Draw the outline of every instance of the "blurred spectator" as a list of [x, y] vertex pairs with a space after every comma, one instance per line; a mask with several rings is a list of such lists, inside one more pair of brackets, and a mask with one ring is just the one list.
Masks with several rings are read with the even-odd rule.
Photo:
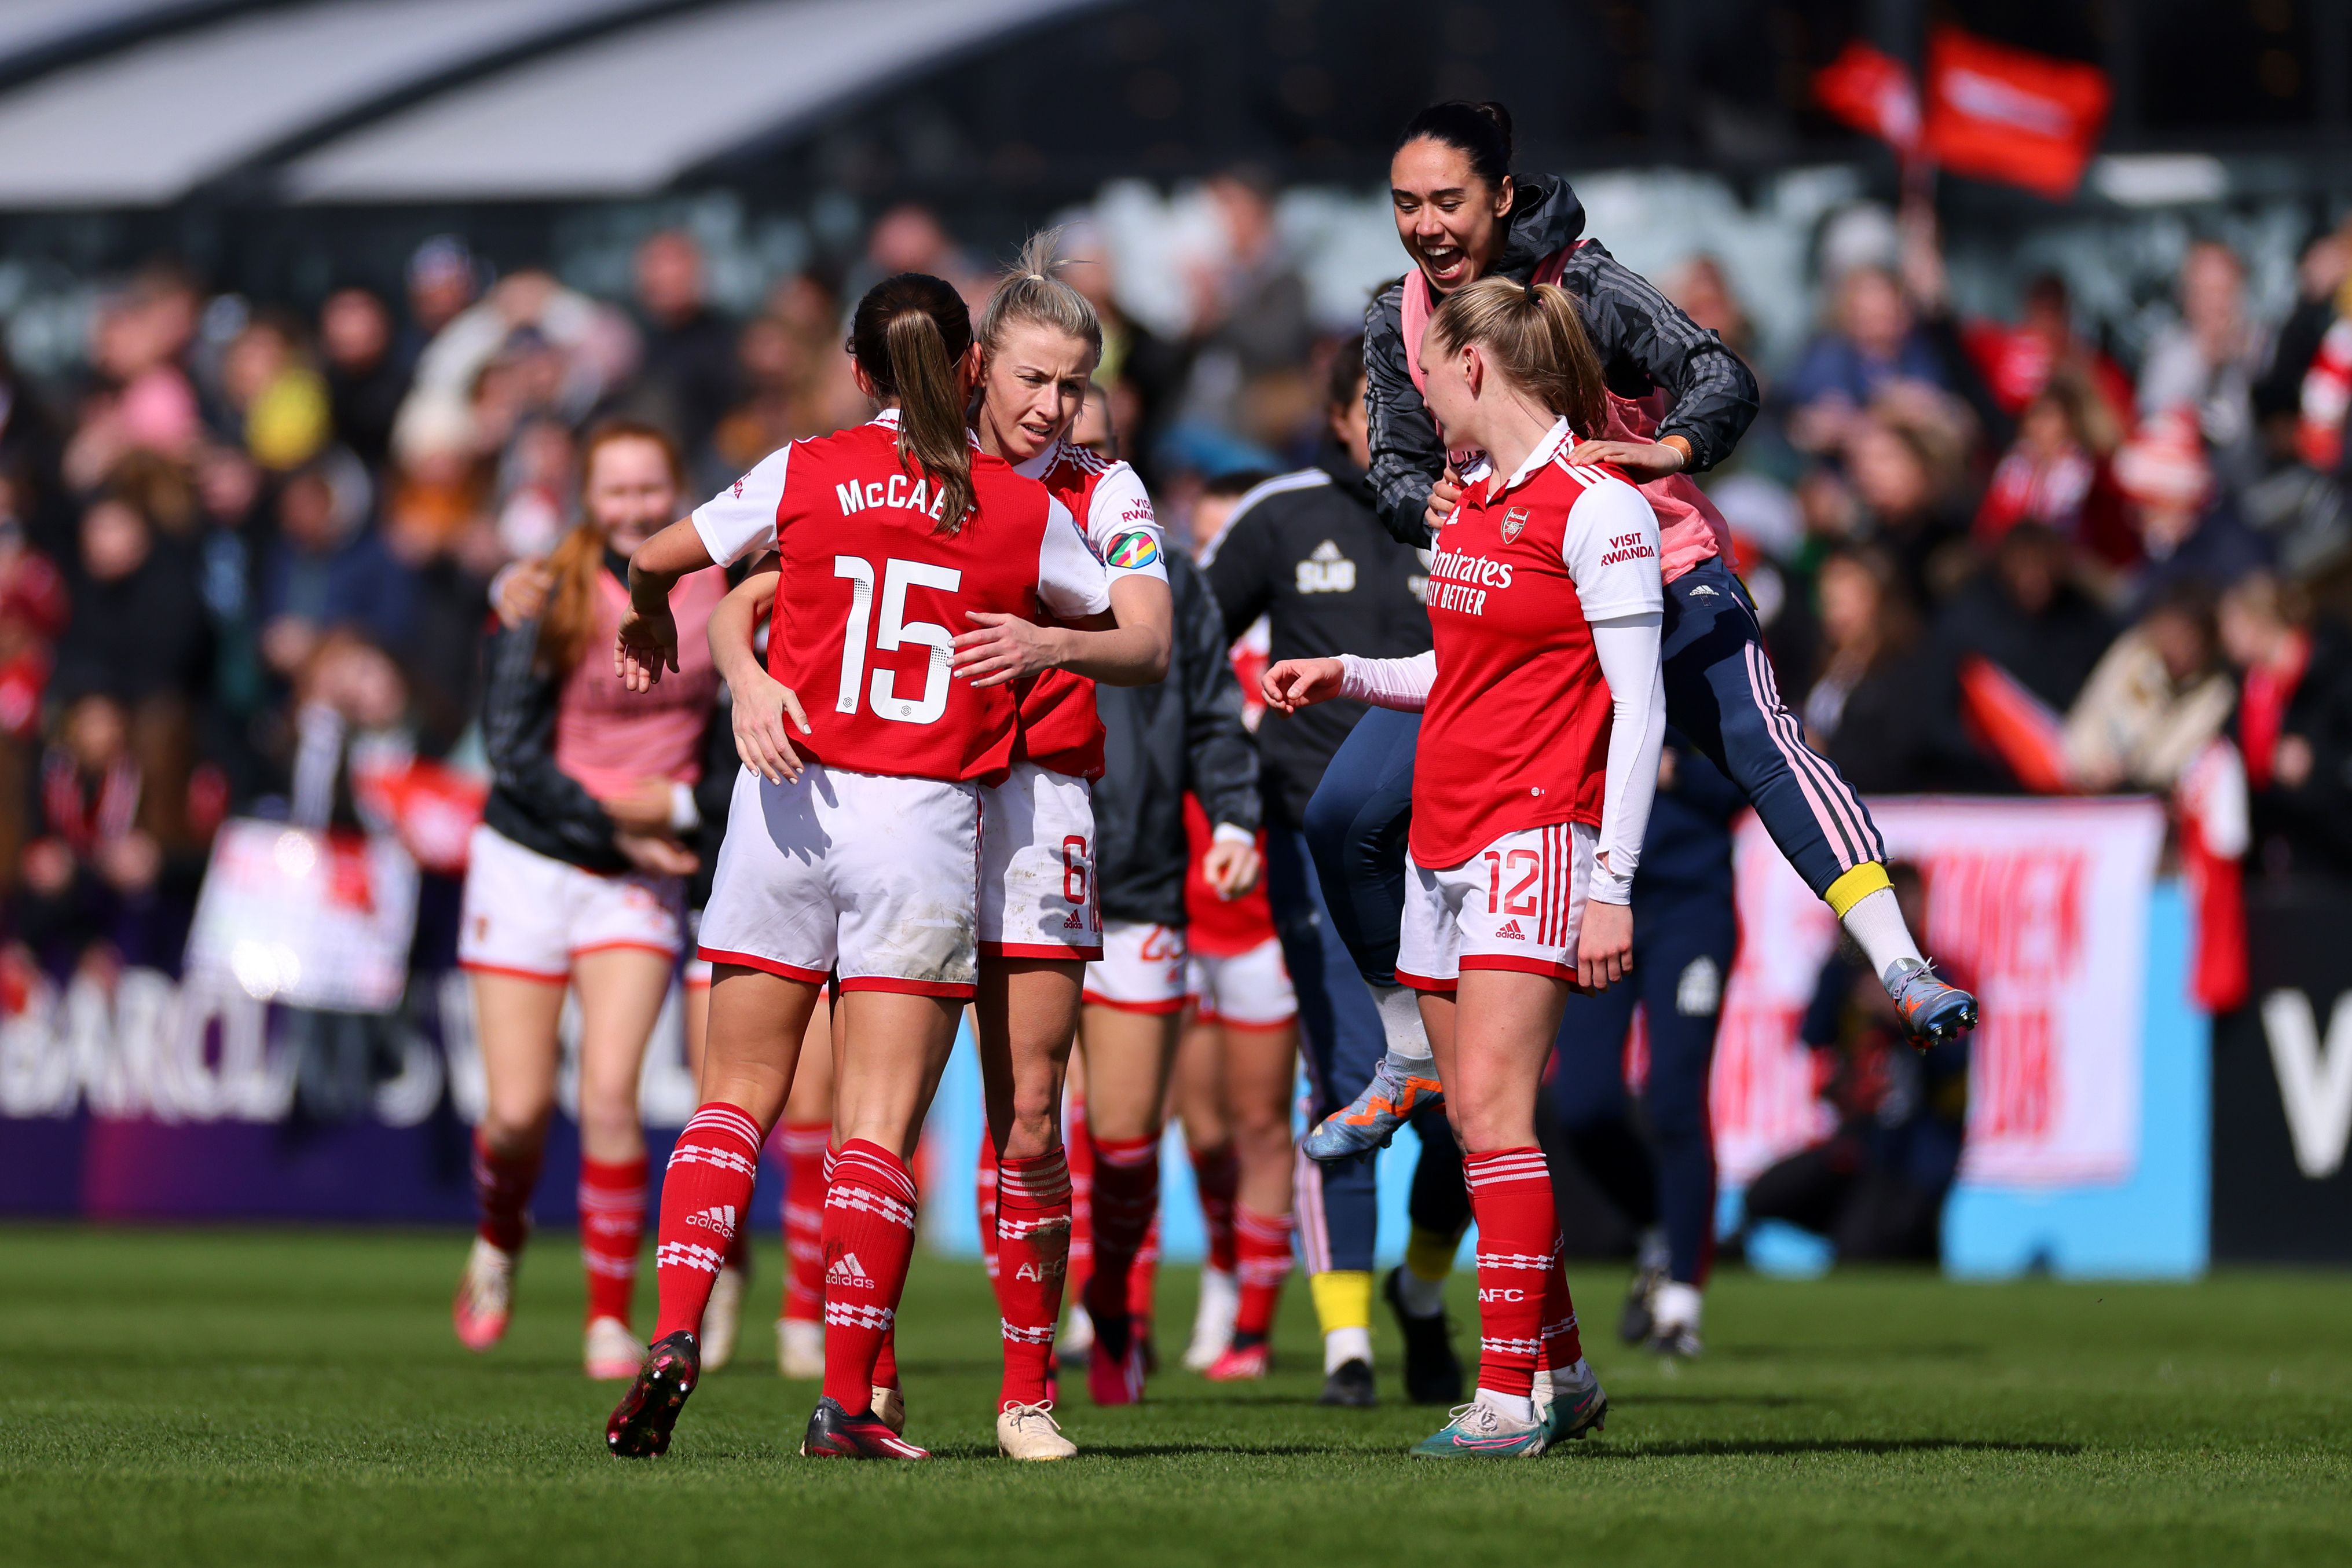
[[1961, 496], [1965, 448], [1958, 430], [1941, 416], [1941, 401], [1911, 395], [1897, 387], [1848, 425], [1843, 453], [1853, 509], [1842, 526], [1846, 535], [1879, 542], [1895, 554], [1915, 595], [1949, 574], [1937, 561], [1966, 535], [1966, 517]]
[[2072, 707], [2114, 634], [2105, 614], [2070, 578], [2069, 549], [2063, 538], [2042, 523], [2021, 522], [2004, 533], [1993, 550], [1990, 569], [1979, 574], [1946, 605], [1936, 631], [1946, 653], [1954, 658], [1971, 654], [1989, 659], [2049, 708], [2062, 713]]
[[[1758, 1174], [1745, 1193], [1743, 1233], [1763, 1219], [1791, 1224], [1833, 1242], [1839, 1261], [1891, 1260], [1934, 1263], [1940, 1259], [1940, 1219], [1964, 1146], [1969, 1093], [1969, 1047], [1964, 1043], [1914, 1049], [1878, 980], [1849, 945], [1843, 944], [1824, 963], [1799, 1035], [1814, 1054], [1817, 1092], [1836, 1116], [1836, 1129], [1829, 1138], [1779, 1161]], [[1924, 888], [1917, 867], [1899, 860], [1886, 868], [1904, 913], [1914, 930], [1927, 930]], [[1946, 965], [1947, 978], [1964, 987], [1971, 982]]]
[[2061, 743], [2074, 787], [2087, 794], [2127, 790], [2169, 794], [2199, 753], [2221, 733], [2236, 701], [2235, 686], [2221, 668], [2211, 590], [2198, 583], [2183, 582], [2172, 585], [2106, 650], [2065, 720]]
[[1687, 258], [1665, 273], [1660, 280], [1661, 290], [1700, 327], [1716, 331], [1725, 344], [1754, 369], [1757, 356], [1754, 326], [1734, 292], [1717, 258], [1703, 252]]
[[158, 538], [150, 520], [128, 500], [110, 493], [92, 502], [82, 517], [78, 557], [68, 574], [71, 613], [58, 647], [56, 682], [68, 694], [100, 692], [134, 708], [151, 699], [192, 697], [206, 679], [207, 629], [194, 570], [182, 547]]
[[2113, 411], [2077, 371], [2069, 366], [2054, 372], [2024, 407], [2015, 440], [1996, 467], [1975, 521], [1974, 532], [1979, 549], [1990, 551], [2008, 530], [2022, 521], [2040, 523], [2056, 531], [2081, 552], [2112, 567], [2123, 567], [2137, 558], [2137, 543], [2127, 523], [2110, 464], [2122, 435]]
[[636, 415], [675, 433], [689, 456], [701, 453], [738, 394], [738, 354], [734, 327], [706, 303], [703, 257], [693, 238], [679, 230], [665, 230], [649, 237], [637, 249], [634, 274], [644, 355], [628, 402]]
[[2130, 420], [2134, 394], [2129, 380], [2110, 357], [2075, 333], [2072, 320], [2070, 293], [2063, 277], [2047, 271], [2030, 279], [2025, 289], [2022, 319], [2016, 326], [1979, 320], [1962, 328], [1961, 341], [2000, 409], [2011, 416], [2021, 415], [2053, 376], [2062, 372], [2072, 372], [2105, 404], [2113, 421], [2119, 425]]
[[364, 473], [350, 454], [338, 452], [288, 477], [278, 497], [278, 535], [264, 564], [260, 604], [263, 655], [271, 669], [290, 679], [309, 664], [329, 632], [341, 628], [356, 629], [385, 647], [399, 649], [407, 646], [415, 600], [413, 574], [389, 552], [380, 533], [367, 527], [368, 494]]
[[811, 351], [802, 333], [779, 316], [763, 314], [744, 325], [738, 346], [738, 376], [744, 395], [718, 425], [711, 445], [721, 469], [733, 474], [746, 471], [761, 458], [793, 440], [823, 432], [814, 392], [814, 374]]
[[94, 957], [105, 966], [168, 964], [176, 958], [165, 942], [160, 889], [166, 868], [163, 847], [142, 824], [142, 798], [149, 783], [132, 753], [127, 714], [117, 699], [89, 691], [66, 705], [41, 764], [27, 817], [33, 829], [22, 860], [22, 894], [16, 907], [16, 932], [54, 975]]
[[2150, 416], [2116, 453], [2112, 468], [2118, 490], [2127, 504], [2143, 563], [2134, 606], [2142, 609], [2170, 584], [2186, 581], [2225, 586], [2268, 562], [2264, 539], [2244, 526], [2230, 491], [2215, 483], [2195, 410], [2184, 404]]
[[320, 310], [319, 331], [329, 390], [331, 422], [336, 437], [375, 472], [380, 472], [390, 456], [393, 426], [407, 385], [407, 366], [395, 352], [394, 322], [384, 302], [367, 289], [348, 287], [331, 294]]
[[282, 473], [299, 467], [316, 456], [334, 433], [326, 381], [302, 357], [298, 329], [281, 315], [266, 311], [256, 314], [230, 343], [222, 362], [223, 393], [240, 424], [236, 433], [250, 456], [265, 469]]
[[457, 236], [443, 235], [423, 241], [410, 259], [406, 279], [409, 319], [415, 339], [402, 357], [412, 362], [424, 347], [477, 300], [479, 284], [477, 263], [467, 243]]
[[7, 486], [8, 516], [22, 525], [31, 547], [54, 562], [70, 554], [74, 544], [74, 515], [62, 490], [59, 437], [42, 401], [17, 371], [6, 350], [5, 334], [0, 334], [0, 481]]
[[1279, 240], [1270, 181], [1255, 170], [1234, 170], [1209, 180], [1205, 188], [1226, 239], [1212, 262], [1197, 263], [1192, 278], [1196, 349], [1178, 415], [1183, 422], [1205, 425], [1270, 449], [1286, 449], [1303, 428], [1319, 428], [1321, 398], [1308, 363], [1314, 336], [1305, 280]]
[[2235, 733], [2249, 784], [2253, 845], [2248, 867], [2270, 876], [2315, 875], [2352, 879], [2352, 639], [2333, 621], [2311, 618], [2293, 589], [2268, 574], [2255, 574], [2231, 587], [2221, 598], [2219, 623], [2221, 645], [2243, 678]]
[[198, 312], [194, 287], [174, 269], [154, 268], [100, 305], [94, 321], [90, 357], [97, 382], [82, 401], [77, 426], [62, 455], [62, 474], [68, 486], [85, 493], [98, 489], [126, 453], [144, 451], [180, 460], [191, 455], [203, 431], [196, 395], [181, 361], [194, 333]]
[[864, 268], [842, 292], [853, 300], [882, 279], [903, 272], [919, 272], [938, 277], [956, 287], [975, 311], [984, 303], [994, 281], [954, 242], [933, 212], [918, 203], [904, 203], [885, 212], [877, 220], [868, 237]]
[[1945, 360], [1918, 326], [1895, 272], [1883, 267], [1865, 265], [1853, 268], [1835, 282], [1831, 326], [1808, 345], [1778, 390], [1792, 411], [1789, 422], [1790, 440], [1802, 451], [1825, 452], [1843, 447], [1862, 413], [1886, 389], [1906, 382], [1949, 392], [1954, 389]]
[[2181, 321], [2158, 335], [2148, 347], [2139, 380], [2137, 405], [2143, 420], [2179, 407], [2189, 408], [2227, 487], [2235, 489], [2259, 478], [2261, 456], [2254, 437], [2252, 388], [2263, 361], [2261, 335], [2246, 312], [2244, 264], [2234, 250], [2217, 240], [2191, 244], [2184, 257], [2178, 288]]
[[1888, 552], [1875, 546], [1846, 544], [1836, 547], [1821, 562], [1816, 580], [1822, 655], [1801, 712], [1815, 744], [1858, 790], [1872, 794], [1964, 790], [1987, 784], [1986, 773], [1950, 720], [1957, 702], [1949, 668], [1930, 656], [1901, 570]]

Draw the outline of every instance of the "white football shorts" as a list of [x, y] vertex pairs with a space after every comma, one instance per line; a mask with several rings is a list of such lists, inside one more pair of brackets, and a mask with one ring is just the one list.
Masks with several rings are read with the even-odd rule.
[[1025, 762], [1015, 763], [1004, 783], [981, 791], [982, 872], [979, 897], [979, 944], [984, 956], [1091, 961], [1104, 954], [1095, 885], [1094, 830], [1090, 783]]
[[969, 998], [976, 988], [979, 790], [975, 784], [859, 773], [810, 762], [797, 783], [772, 784], [747, 768], [740, 774], [699, 932], [698, 956], [716, 963], [741, 965], [814, 984], [838, 971], [841, 988]]
[[1291, 1022], [1297, 1016], [1297, 998], [1286, 969], [1278, 939], [1269, 937], [1242, 953], [1221, 956], [1192, 952], [1189, 959], [1188, 989], [1196, 1001], [1198, 1017], [1203, 1022], [1257, 1028], [1279, 1027]]
[[573, 960], [585, 953], [618, 949], [640, 949], [675, 959], [684, 941], [683, 879], [635, 873], [601, 874], [536, 852], [481, 824], [470, 834], [458, 947], [458, 962], [465, 970], [563, 984], [570, 976]]
[[1082, 998], [1087, 1004], [1147, 1014], [1171, 1014], [1181, 1011], [1186, 1001], [1187, 952], [1182, 930], [1145, 922], [1113, 921], [1104, 922], [1101, 958], [1087, 964]]
[[1513, 970], [1575, 980], [1579, 932], [1597, 850], [1597, 831], [1584, 824], [1558, 824], [1507, 833], [1457, 867], [1430, 871], [1408, 857], [1397, 977], [1401, 984], [1423, 991], [1452, 992], [1464, 969]]

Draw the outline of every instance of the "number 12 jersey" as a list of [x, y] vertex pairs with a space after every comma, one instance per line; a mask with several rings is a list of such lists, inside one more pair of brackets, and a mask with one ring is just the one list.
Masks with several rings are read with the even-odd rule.
[[792, 736], [795, 746], [834, 768], [892, 776], [994, 783], [1006, 774], [1018, 728], [1013, 683], [978, 689], [950, 673], [953, 637], [978, 627], [966, 612], [1003, 612], [1026, 619], [1085, 617], [1108, 608], [1108, 575], [1065, 508], [1045, 488], [977, 448], [971, 453], [976, 504], [954, 534], [939, 531], [941, 496], [918, 466], [900, 462], [897, 410], [887, 410], [867, 425], [781, 447], [691, 515], [711, 558], [721, 565], [772, 547], [782, 564], [768, 653], [771, 672], [797, 694], [814, 733]]

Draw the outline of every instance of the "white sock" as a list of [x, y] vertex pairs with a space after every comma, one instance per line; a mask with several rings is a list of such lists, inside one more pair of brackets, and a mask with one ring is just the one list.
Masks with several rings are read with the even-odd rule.
[[1925, 963], [1906, 924], [1894, 889], [1881, 887], [1851, 905], [1843, 920], [1843, 926], [1864, 951], [1874, 973], [1885, 980], [1892, 967], [1899, 962]]
[[1397, 1295], [1407, 1314], [1415, 1318], [1428, 1318], [1441, 1314], [1444, 1306], [1445, 1279], [1425, 1280], [1408, 1267], [1400, 1270], [1397, 1279]]
[[1540, 1411], [1554, 1403], [1556, 1393], [1555, 1374], [1550, 1369], [1538, 1367], [1534, 1373], [1530, 1396], [1533, 1407]]
[[1372, 1350], [1368, 1329], [1361, 1327], [1334, 1329], [1325, 1334], [1324, 1368], [1327, 1374], [1335, 1372], [1348, 1362], [1360, 1360], [1370, 1365], [1372, 1359]]
[[1433, 1056], [1419, 1011], [1417, 992], [1403, 986], [1370, 986], [1386, 1039], [1386, 1053], [1391, 1063], [1426, 1076], [1433, 1076]]
[[1697, 1287], [1678, 1281], [1667, 1280], [1658, 1286], [1653, 1296], [1652, 1308], [1654, 1321], [1660, 1328], [1685, 1328], [1695, 1331], [1700, 1327], [1704, 1296]]
[[1475, 1399], [1521, 1425], [1530, 1425], [1535, 1419], [1532, 1396], [1505, 1394], [1480, 1386], [1476, 1391]]

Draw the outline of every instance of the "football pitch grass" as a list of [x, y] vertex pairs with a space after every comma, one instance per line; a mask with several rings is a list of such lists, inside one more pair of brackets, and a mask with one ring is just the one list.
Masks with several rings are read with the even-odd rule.
[[[1390, 1324], [1377, 1324], [1383, 1405], [1370, 1413], [1318, 1408], [1319, 1358], [1303, 1289], [1289, 1293], [1268, 1381], [1223, 1388], [1168, 1367], [1139, 1408], [1097, 1411], [1075, 1385], [1062, 1411], [1080, 1459], [1020, 1467], [994, 1457], [995, 1310], [977, 1266], [919, 1258], [902, 1317], [910, 1436], [940, 1456], [931, 1465], [815, 1463], [795, 1454], [815, 1389], [773, 1371], [774, 1246], [762, 1250], [740, 1359], [698, 1389], [663, 1461], [620, 1463], [604, 1452], [601, 1425], [618, 1391], [579, 1373], [579, 1272], [569, 1235], [542, 1236], [522, 1271], [514, 1332], [482, 1359], [454, 1344], [446, 1311], [464, 1239], [414, 1232], [92, 1230], [0, 1226], [0, 1562], [11, 1564], [346, 1563], [843, 1564], [1415, 1563], [2212, 1563], [2352, 1562], [2352, 1276], [2231, 1273], [2197, 1286], [1951, 1285], [1924, 1274], [1856, 1273], [1796, 1283], [1727, 1272], [1711, 1293], [1706, 1357], [1669, 1366], [1613, 1342], [1621, 1268], [1584, 1265], [1574, 1275], [1612, 1408], [1606, 1434], [1532, 1462], [1411, 1462], [1404, 1450], [1444, 1417], [1402, 1402]], [[1161, 1276], [1162, 1352], [1172, 1363], [1192, 1314], [1190, 1270]], [[1469, 1282], [1455, 1279], [1458, 1339], [1471, 1343]]]

